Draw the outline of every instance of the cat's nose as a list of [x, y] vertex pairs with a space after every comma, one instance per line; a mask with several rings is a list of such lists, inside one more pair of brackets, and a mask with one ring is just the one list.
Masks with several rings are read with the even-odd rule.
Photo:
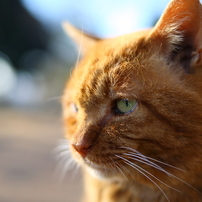
[[74, 148], [81, 156], [85, 158], [90, 150], [92, 148], [90, 147], [92, 146], [81, 143], [75, 143], [77, 144], [72, 144], [72, 145]]

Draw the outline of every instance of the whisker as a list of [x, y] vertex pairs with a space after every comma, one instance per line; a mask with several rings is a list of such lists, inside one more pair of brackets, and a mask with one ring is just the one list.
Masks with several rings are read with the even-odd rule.
[[79, 64], [80, 59], [82, 54], [83, 38], [83, 25], [81, 30], [82, 32], [79, 45], [78, 52], [75, 64], [70, 70], [69, 72], [70, 76], [70, 77], [76, 86], [79, 87], [79, 85], [77, 83], [79, 82], [75, 80], [74, 79], [72, 72], [73, 69], [77, 69]]
[[61, 147], [63, 146], [59, 147], [58, 147], [53, 150], [53, 154], [57, 156], [58, 155], [64, 153], [62, 152], [66, 152], [70, 154], [71, 153], [68, 147], [65, 148], [65, 146]]
[[126, 173], [127, 171], [132, 177], [135, 181], [136, 181], [136, 180], [130, 171], [131, 170], [128, 170], [125, 166], [120, 164], [120, 165], [125, 171], [126, 169]]
[[187, 171], [184, 170], [179, 168], [166, 163], [160, 161], [150, 157], [144, 155], [140, 153], [136, 154], [131, 153], [133, 152], [128, 152], [128, 154], [135, 155], [136, 156], [140, 156], [146, 158], [148, 161], [148, 159], [159, 163], [165, 165], [169, 167], [171, 167], [178, 170], [185, 172]]
[[123, 172], [119, 166], [120, 165], [116, 162], [110, 157], [110, 158], [114, 164], [116, 168], [117, 168], [127, 181], [130, 181], [128, 179]]
[[72, 179], [76, 179], [75, 178], [79, 171], [80, 165], [74, 161], [74, 163], [72, 164], [74, 164], [72, 169], [70, 170], [73, 170], [72, 175], [72, 177], [71, 175]]
[[148, 179], [154, 184], [156, 185], [159, 190], [160, 190], [167, 200], [169, 202], [170, 202], [169, 198], [167, 196], [160, 186], [153, 180], [142, 171], [137, 168], [135, 164], [133, 164], [131, 165], [130, 161], [129, 161], [123, 157], [122, 157], [118, 155], [116, 155], [117, 157], [122, 159], [122, 161], [123, 159], [125, 163], [130, 166], [137, 170], [137, 171], [143, 175]]
[[121, 172], [125, 179], [129, 182], [128, 178], [126, 176], [119, 166], [115, 164], [115, 165], [120, 172]]
[[[112, 169], [114, 173], [118, 174], [117, 170], [114, 168], [110, 162], [108, 162], [109, 167], [111, 167], [111, 169]], [[113, 160], [112, 163], [114, 164]]]
[[78, 65], [81, 55], [82, 51], [80, 50], [82, 50], [83, 42], [83, 36], [84, 38], [83, 33], [83, 27], [82, 25], [82, 29], [81, 32], [82, 30], [82, 35], [81, 36], [79, 48], [77, 57], [76, 62], [76, 67], [77, 69]]
[[117, 174], [119, 174], [116, 169], [117, 168], [115, 164], [115, 161], [110, 157], [109, 157], [115, 167], [112, 166], [112, 164], [110, 164], [112, 168], [116, 173]]
[[[59, 161], [59, 162], [56, 166], [54, 173], [54, 177], [55, 175], [58, 180], [59, 178], [60, 183], [62, 181], [61, 179], [62, 177], [61, 176], [61, 172], [63, 169], [65, 164], [66, 165], [68, 161], [69, 165], [71, 163], [71, 159], [66, 156], [63, 156], [63, 159]], [[69, 167], [68, 169], [70, 169]]]
[[108, 173], [107, 172], [106, 165], [102, 165], [104, 166], [104, 172], [106, 173], [106, 177]]
[[61, 152], [55, 156], [56, 161], [61, 162], [59, 161], [63, 161], [61, 160], [67, 157], [71, 157], [70, 151], [63, 151]]
[[[162, 170], [160, 169], [161, 171], [165, 173], [171, 177], [172, 177], [178, 180], [188, 186], [196, 191], [200, 194], [202, 194], [200, 191], [185, 181], [174, 175], [170, 173], [163, 169]], [[138, 155], [143, 157], [147, 159], [149, 159], [150, 157], [145, 156], [136, 150], [128, 147], [121, 147], [121, 148], [130, 150], [131, 151], [136, 152], [132, 155], [137, 156], [138, 156]], [[180, 170], [182, 169], [172, 166], [170, 166], [168, 163], [168, 167], [169, 166], [177, 169]], [[160, 163], [164, 164], [163, 162], [159, 162]], [[181, 170], [185, 172], [187, 171]], [[154, 159], [151, 158], [153, 161]], [[151, 161], [148, 162], [152, 163]], [[158, 161], [156, 159], [157, 163]]]
[[174, 166], [160, 161], [150, 157], [146, 156], [142, 154], [136, 150], [128, 147], [120, 147], [122, 148], [130, 150], [136, 153], [132, 153], [131, 151], [131, 154], [134, 154], [136, 156], [137, 155], [142, 156], [148, 159], [159, 163], [165, 165], [169, 167], [171, 167], [178, 170], [185, 172], [186, 172], [186, 171], [180, 168]]
[[58, 141], [58, 145], [56, 147], [53, 151], [59, 151], [64, 149], [68, 149], [69, 148], [69, 144], [67, 140], [66, 139], [62, 139]]
[[[74, 83], [74, 84], [76, 87], [79, 87], [79, 85], [78, 85], [78, 81], [75, 80], [72, 73], [73, 69], [76, 69], [78, 65], [78, 64], [76, 64], [77, 65], [71, 68], [70, 70], [70, 73], [69, 73], [70, 74], [70, 77]], [[78, 63], [78, 62], [77, 62]]]
[[[157, 180], [166, 186], [180, 193], [182, 192], [172, 187], [165, 183], [155, 176], [144, 169], [137, 165], [135, 163], [135, 166], [137, 166], [137, 167], [145, 172], [151, 176], [155, 179]], [[130, 163], [134, 165], [134, 163], [133, 164], [132, 162]]]
[[[60, 183], [63, 182], [63, 181], [68, 170], [72, 170], [75, 166], [77, 166], [79, 165], [76, 163], [71, 155], [71, 153], [69, 145], [67, 140], [65, 139], [59, 141], [59, 145], [53, 150], [53, 153], [57, 162], [58, 162], [54, 172], [54, 176], [56, 176]], [[75, 168], [73, 173], [77, 172], [78, 167]]]
[[68, 170], [72, 170], [76, 165], [75, 160], [74, 162], [73, 158], [69, 159], [68, 159], [66, 163], [64, 165], [59, 176], [60, 183], [61, 181], [62, 183], [65, 177], [65, 175], [66, 175]]
[[[147, 171], [141, 167], [130, 161], [126, 159], [126, 160], [137, 167], [145, 172], [151, 176], [155, 179], [157, 180], [166, 186], [176, 191], [181, 193], [182, 192], [168, 185], [162, 181], [152, 174]], [[130, 158], [139, 162], [146, 163], [143, 161], [139, 161], [139, 159], [132, 158]], [[151, 165], [150, 165], [151, 167], [155, 167]], [[167, 174], [167, 173], [165, 170], [166, 174]], [[148, 165], [150, 164], [146, 164]]]
[[196, 191], [200, 194], [202, 194], [200, 191], [185, 181], [181, 179], [174, 175], [170, 174], [170, 176], [176, 179], [185, 184]]
[[57, 161], [61, 161], [59, 160], [63, 159], [63, 157], [70, 156], [70, 152], [68, 142], [63, 140], [61, 140], [59, 144], [52, 152], [52, 153], [54, 156], [56, 160]]
[[144, 158], [140, 158], [139, 156], [136, 156], [136, 158], [132, 157], [126, 153], [123, 154], [130, 157], [129, 158], [137, 161], [145, 164], [157, 169], [169, 175], [170, 177], [170, 173], [165, 170], [156, 164], [152, 162], [151, 162]]

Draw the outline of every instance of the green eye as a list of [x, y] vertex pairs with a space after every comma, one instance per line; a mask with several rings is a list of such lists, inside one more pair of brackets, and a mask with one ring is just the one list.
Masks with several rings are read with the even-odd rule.
[[119, 99], [121, 100], [117, 100], [116, 103], [116, 113], [120, 114], [124, 114], [132, 112], [136, 107], [138, 102], [137, 100], [131, 100], [123, 99]]

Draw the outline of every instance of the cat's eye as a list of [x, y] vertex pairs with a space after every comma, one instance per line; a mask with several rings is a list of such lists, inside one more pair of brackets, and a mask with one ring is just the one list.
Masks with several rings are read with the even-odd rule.
[[136, 99], [134, 100], [120, 99], [116, 101], [115, 112], [118, 114], [123, 114], [121, 115], [126, 114], [132, 112], [136, 107], [138, 103], [138, 101]]
[[78, 112], [78, 109], [76, 105], [77, 104], [71, 103], [70, 106], [71, 111], [74, 113]]

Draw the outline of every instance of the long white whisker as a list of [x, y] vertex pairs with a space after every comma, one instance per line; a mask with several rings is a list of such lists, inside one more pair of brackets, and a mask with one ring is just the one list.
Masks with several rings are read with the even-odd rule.
[[[160, 169], [163, 173], [164, 172], [171, 177], [175, 178], [176, 179], [185, 184], [199, 193], [202, 194], [200, 191], [188, 183], [174, 175], [168, 172], [163, 169], [162, 170]], [[145, 158], [149, 159], [150, 157], [145, 156], [136, 150], [128, 147], [121, 147], [121, 148], [130, 150], [131, 151], [136, 152], [132, 154], [135, 156], [141, 156]], [[180, 170], [182, 169], [173, 166], [167, 165], [174, 168], [175, 168], [179, 170]], [[165, 163], [159, 162], [160, 163], [164, 164]], [[150, 163], [152, 162], [150, 161], [149, 161]], [[158, 162], [157, 159], [156, 161]], [[185, 170], [184, 172], [186, 172]]]
[[79, 49], [76, 61], [76, 69], [78, 67], [79, 59], [80, 61], [81, 52], [83, 44], [83, 25], [82, 27], [82, 33], [80, 41]]
[[70, 77], [73, 81], [76, 86], [79, 87], [79, 85], [77, 85], [78, 81], [74, 80], [74, 77], [72, 75], [72, 71], [73, 69], [77, 69], [79, 64], [80, 59], [82, 51], [83, 41], [83, 26], [82, 29], [82, 35], [81, 35], [79, 47], [77, 56], [75, 65], [70, 70]]
[[67, 171], [71, 169], [72, 169], [72, 165], [70, 165], [74, 163], [73, 160], [73, 159], [66, 157], [67, 158], [63, 157], [63, 161], [62, 159], [58, 164], [55, 169], [54, 175], [58, 178], [60, 182], [62, 182]]
[[151, 176], [155, 179], [157, 180], [166, 186], [180, 193], [182, 192], [170, 186], [159, 179], [152, 174], [147, 171], [139, 166], [131, 162], [131, 164], [135, 165], [137, 167], [145, 172]]
[[130, 157], [127, 158], [129, 158], [145, 164], [157, 169], [165, 173], [170, 176], [170, 173], [169, 173], [165, 170], [159, 166], [152, 162], [151, 162], [148, 160], [144, 158], [141, 158], [138, 156], [135, 157], [137, 158], [133, 157], [132, 157], [126, 153], [123, 154]]
[[126, 169], [126, 173], [127, 171], [132, 177], [135, 181], [136, 181], [136, 180], [130, 171], [130, 170], [127, 169], [124, 165], [120, 164], [120, 168], [121, 166], [125, 171]]
[[72, 169], [74, 169], [72, 175], [72, 179], [76, 179], [75, 178], [78, 172], [80, 167], [78, 163], [74, 162], [73, 165]]
[[129, 181], [128, 179], [119, 166], [120, 165], [116, 162], [110, 157], [110, 158], [114, 164], [116, 168], [120, 171], [126, 180]]
[[[117, 168], [114, 168], [112, 164], [109, 162], [108, 163], [109, 165], [112, 169], [114, 173], [118, 174], [118, 173], [116, 169]], [[113, 160], [111, 159], [113, 164], [114, 164]]]
[[[131, 152], [132, 150], [131, 154], [134, 154], [136, 156], [137, 155], [142, 156], [146, 158], [159, 163], [165, 165], [169, 167], [171, 167], [178, 170], [185, 172], [186, 172], [186, 171], [180, 168], [174, 166], [160, 161], [150, 157], [146, 156], [142, 154], [136, 150], [128, 147], [121, 147], [121, 148], [130, 150]], [[129, 151], [128, 153], [130, 153]], [[132, 153], [133, 152], [135, 153]]]
[[58, 146], [52, 151], [54, 152], [58, 152], [59, 150], [59, 153], [62, 149], [63, 150], [69, 149], [69, 145], [67, 140], [66, 139], [62, 139], [58, 141]]
[[69, 149], [69, 148], [65, 149], [64, 149], [59, 152], [56, 154], [55, 153], [56, 158], [57, 156], [70, 155], [71, 153]]
[[131, 165], [130, 161], [129, 161], [126, 159], [118, 155], [116, 155], [117, 157], [122, 159], [122, 161], [123, 159], [125, 163], [130, 166], [137, 170], [137, 171], [143, 175], [153, 183], [158, 187], [156, 188], [160, 188], [159, 189], [165, 197], [167, 200], [168, 201], [170, 202], [169, 198], [167, 196], [160, 186], [153, 180], [142, 171], [137, 168], [135, 164], [133, 164]]
[[116, 173], [117, 174], [119, 174], [117, 170], [117, 168], [115, 164], [115, 161], [110, 157], [109, 157], [115, 167], [115, 168], [111, 165], [113, 169]]
[[69, 147], [65, 145], [61, 145], [57, 147], [52, 151], [53, 156], [54, 155], [58, 155], [57, 154], [62, 152], [65, 151], [69, 151]]
[[180, 181], [188, 186], [196, 191], [200, 194], [202, 194], [200, 191], [191, 185], [189, 184], [185, 181], [172, 174], [170, 174], [170, 176]]
[[186, 172], [186, 171], [182, 169], [171, 165], [160, 161], [150, 157], [146, 157], [146, 158], [159, 163], [165, 165], [169, 167], [171, 167], [178, 170], [185, 172]]
[[68, 160], [63, 167], [61, 171], [60, 177], [59, 178], [61, 182], [62, 182], [65, 177], [66, 174], [68, 170], [73, 170], [73, 168], [77, 165], [74, 160], [73, 158], [69, 159]]
[[[53, 150], [53, 154], [55, 154], [56, 161], [58, 161], [58, 163], [55, 169], [54, 176], [56, 176], [59, 180], [59, 182], [62, 182], [68, 170], [72, 170], [75, 166], [78, 166], [74, 160], [71, 155], [70, 148], [67, 140], [66, 139], [64, 140], [60, 140], [59, 142], [59, 146], [58, 146]], [[78, 169], [74, 169], [74, 172], [78, 171], [76, 170]]]
[[165, 165], [169, 167], [171, 167], [178, 170], [185, 172], [187, 171], [184, 170], [179, 168], [166, 163], [160, 161], [150, 157], [144, 155], [140, 153], [138, 153], [136, 154], [137, 153], [133, 154], [135, 153], [129, 152], [127, 153], [129, 154], [137, 156], [140, 156], [149, 160], [151, 160], [159, 163]]
[[68, 151], [67, 154], [65, 151], [56, 155], [55, 156], [55, 160], [59, 163], [65, 158], [72, 156], [70, 155]]

